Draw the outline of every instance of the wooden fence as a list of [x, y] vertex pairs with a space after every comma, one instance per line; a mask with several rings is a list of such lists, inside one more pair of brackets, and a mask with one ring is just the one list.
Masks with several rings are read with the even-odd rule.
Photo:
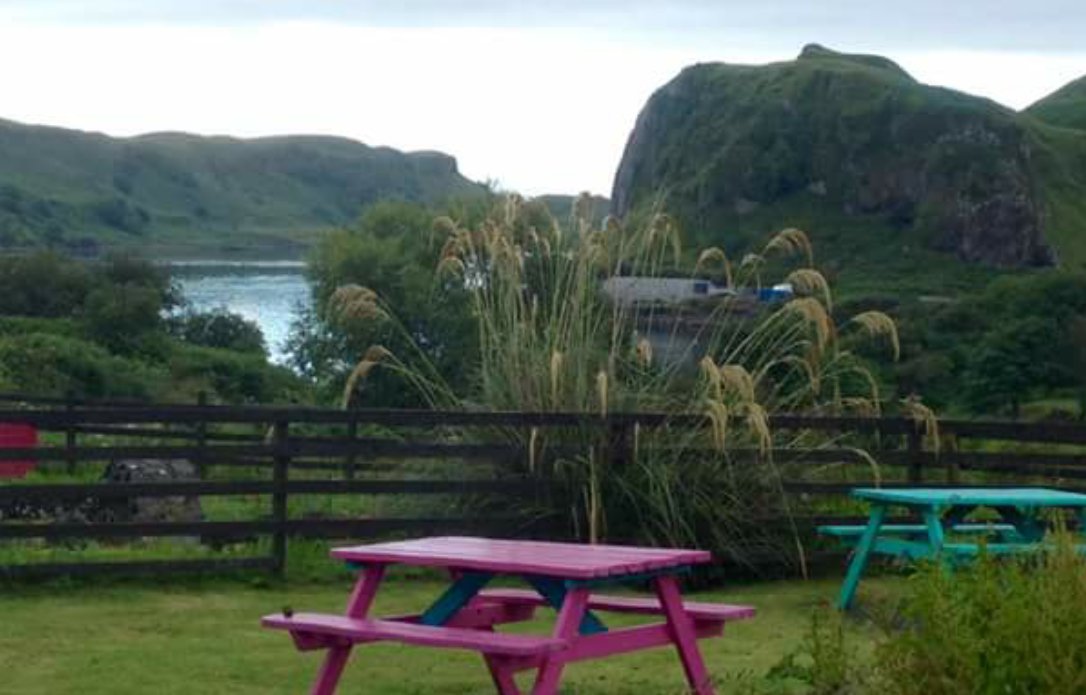
[[[70, 402], [0, 396], [0, 423], [26, 423], [43, 433], [38, 448], [0, 450], [0, 460], [35, 460], [46, 472], [35, 481], [0, 484], [0, 546], [39, 538], [54, 544], [93, 538], [105, 543], [156, 537], [196, 537], [218, 545], [239, 539], [261, 539], [261, 554], [243, 557], [97, 562], [0, 562], [0, 577], [106, 573], [161, 573], [258, 568], [282, 573], [286, 566], [290, 537], [367, 539], [411, 534], [472, 533], [500, 536], [568, 537], [573, 532], [563, 490], [529, 450], [534, 435], [556, 429], [591, 432], [612, 467], [625, 465], [631, 456], [635, 427], [705, 427], [704, 419], [693, 415], [478, 412], [407, 411]], [[792, 433], [798, 443], [817, 439], [820, 444], [775, 449], [774, 455], [786, 491], [807, 500], [838, 496], [859, 485], [1038, 485], [1074, 489], [1086, 483], [1086, 426], [1055, 423], [940, 421], [938, 443], [915, 422], [902, 419], [778, 415], [770, 420], [774, 433]], [[189, 521], [73, 519], [51, 516], [42, 522], [3, 518], [3, 509], [42, 503], [60, 507], [154, 498], [240, 498], [255, 498], [264, 511], [251, 518]], [[442, 513], [363, 513], [303, 515], [290, 511], [294, 500], [320, 495], [412, 500], [440, 495]], [[198, 479], [181, 481], [71, 482], [89, 464], [135, 459], [186, 460], [194, 464]], [[816, 514], [799, 519], [804, 529], [823, 522], [855, 521], [854, 515]], [[756, 450], [735, 450], [737, 460], [761, 456]]]

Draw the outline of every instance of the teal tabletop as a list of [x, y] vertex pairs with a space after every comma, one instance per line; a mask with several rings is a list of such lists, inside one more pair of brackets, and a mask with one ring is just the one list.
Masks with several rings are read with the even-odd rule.
[[853, 491], [852, 496], [874, 502], [915, 506], [945, 506], [966, 505], [989, 506], [1044, 507], [1086, 507], [1086, 494], [1041, 488], [858, 488]]

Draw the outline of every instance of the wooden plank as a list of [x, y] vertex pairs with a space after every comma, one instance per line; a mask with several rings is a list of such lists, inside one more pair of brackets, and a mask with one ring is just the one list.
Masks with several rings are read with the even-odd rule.
[[1086, 444], [1086, 426], [1079, 424], [1036, 422], [977, 421], [955, 420], [941, 420], [939, 424], [941, 432], [951, 433], [964, 438], [1008, 440], [1053, 443]]
[[[566, 427], [598, 427], [606, 424], [629, 425], [637, 423], [649, 427], [665, 425], [706, 427], [706, 416], [699, 414], [638, 413], [614, 413], [605, 417], [592, 413], [551, 413], [397, 410], [390, 409], [350, 411], [299, 407], [156, 405], [132, 407], [79, 407], [69, 413], [58, 410], [0, 409], [0, 420], [45, 425], [130, 423], [166, 422], [191, 424], [203, 421], [211, 423], [268, 423], [278, 421], [301, 423], [347, 424], [351, 422], [411, 427], [452, 426], [500, 426], [521, 428], [535, 426]], [[807, 429], [827, 431], [903, 434], [914, 426], [910, 420], [894, 418], [867, 418], [788, 415], [775, 415], [770, 418], [771, 426], [785, 430]]]
[[223, 572], [247, 570], [270, 570], [273, 564], [270, 557], [250, 557], [246, 558], [175, 560], [153, 560], [106, 562], [31, 563], [22, 565], [0, 565], [0, 578], [18, 580], [63, 576], [138, 575], [168, 575], [198, 572]]
[[522, 447], [503, 443], [491, 444], [471, 444], [432, 442], [399, 442], [392, 440], [359, 439], [352, 442], [344, 440], [293, 439], [284, 442], [201, 446], [195, 445], [176, 446], [159, 444], [103, 446], [81, 446], [70, 449], [57, 447], [15, 448], [0, 449], [0, 460], [66, 460], [93, 461], [122, 459], [152, 458], [176, 460], [183, 459], [195, 459], [205, 455], [209, 463], [241, 457], [309, 456], [326, 457], [356, 454], [372, 457], [484, 459], [516, 459], [524, 454]]
[[108, 538], [172, 536], [231, 537], [270, 534], [282, 527], [288, 535], [308, 537], [369, 537], [392, 532], [446, 531], [454, 529], [476, 529], [507, 536], [516, 534], [544, 523], [545, 519], [527, 519], [523, 517], [496, 516], [489, 518], [444, 517], [412, 518], [304, 519], [290, 519], [282, 525], [273, 520], [244, 521], [110, 523], [0, 524], [0, 538]]
[[371, 619], [359, 619], [333, 614], [299, 613], [290, 616], [275, 614], [264, 616], [261, 621], [264, 627], [287, 630], [305, 635], [326, 635], [334, 639], [345, 639], [355, 643], [386, 640], [421, 646], [458, 648], [512, 656], [529, 656], [553, 652], [566, 648], [568, 644], [565, 640], [544, 636], [503, 633], [466, 628], [431, 626], [405, 622]]

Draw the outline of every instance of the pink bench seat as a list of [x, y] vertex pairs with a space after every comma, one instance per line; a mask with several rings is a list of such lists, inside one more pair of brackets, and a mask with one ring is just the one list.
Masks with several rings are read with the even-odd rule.
[[382, 640], [424, 646], [468, 649], [486, 654], [515, 657], [539, 656], [564, 649], [569, 645], [566, 640], [543, 636], [500, 633], [467, 628], [426, 626], [414, 623], [375, 619], [353, 619], [340, 615], [313, 613], [297, 613], [290, 616], [275, 614], [263, 617], [262, 623], [265, 627], [290, 631], [301, 648], [316, 648]]
[[[598, 595], [593, 594], [588, 598], [588, 608], [593, 610], [650, 615], [663, 615], [663, 610], [657, 598], [626, 597]], [[722, 622], [754, 618], [756, 610], [750, 606], [693, 602], [683, 602], [684, 607], [692, 619], [699, 622]], [[493, 589], [480, 592], [478, 600], [537, 606], [547, 606], [547, 601], [536, 592], [531, 590], [511, 589]]]

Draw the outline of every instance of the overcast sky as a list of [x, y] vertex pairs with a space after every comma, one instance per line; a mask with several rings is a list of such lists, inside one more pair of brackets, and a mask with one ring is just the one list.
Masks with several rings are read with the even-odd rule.
[[291, 133], [335, 134], [406, 150], [435, 149], [457, 156], [463, 174], [531, 194], [588, 190], [606, 195], [630, 128], [647, 97], [688, 63], [713, 61], [757, 63], [794, 58], [804, 43], [817, 42], [838, 50], [880, 53], [896, 61], [921, 81], [966, 90], [1019, 109], [1086, 72], [1086, 0], [911, 0], [907, 2], [782, 0], [649, 2], [642, 0], [465, 0], [446, 2], [435, 0], [227, 0], [216, 2], [145, 0], [0, 0], [0, 118], [129, 135], [160, 130], [251, 136]]

